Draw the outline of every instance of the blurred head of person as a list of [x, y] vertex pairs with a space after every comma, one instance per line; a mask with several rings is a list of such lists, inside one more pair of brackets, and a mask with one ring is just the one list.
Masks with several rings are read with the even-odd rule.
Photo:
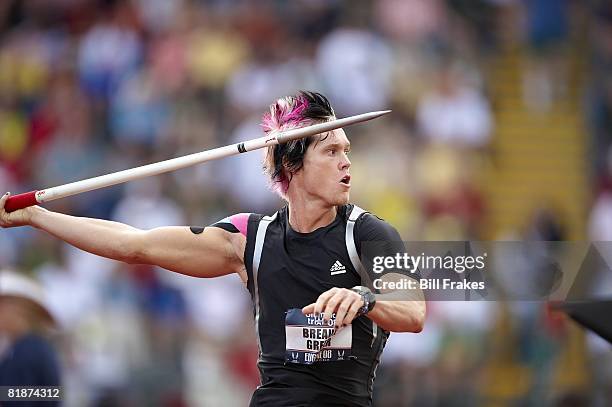
[[11, 342], [30, 333], [44, 333], [54, 325], [54, 320], [45, 304], [44, 293], [41, 286], [34, 280], [22, 274], [7, 270], [2, 270], [0, 273], [0, 335]]
[[[351, 164], [348, 158], [350, 143], [343, 129], [338, 129], [333, 131], [308, 137], [269, 147], [264, 162], [264, 169], [269, 178], [272, 189], [290, 204], [296, 200], [314, 202], [330, 207], [346, 204], [349, 200], [350, 182], [349, 168]], [[335, 113], [328, 99], [318, 92], [300, 91], [297, 95], [280, 98], [270, 106], [269, 112], [265, 113], [262, 120], [262, 126], [266, 134], [284, 131], [336, 119]]]

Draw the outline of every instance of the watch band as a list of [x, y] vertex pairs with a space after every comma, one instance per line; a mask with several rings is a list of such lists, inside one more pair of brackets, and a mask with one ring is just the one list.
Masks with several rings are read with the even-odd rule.
[[358, 316], [365, 315], [371, 311], [374, 307], [376, 303], [376, 298], [375, 296], [368, 287], [360, 286], [356, 286], [350, 289], [359, 294], [362, 298], [364, 304], [363, 305], [358, 312]]

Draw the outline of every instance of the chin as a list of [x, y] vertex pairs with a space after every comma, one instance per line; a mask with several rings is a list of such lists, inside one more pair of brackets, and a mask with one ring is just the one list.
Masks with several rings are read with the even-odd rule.
[[332, 205], [336, 206], [340, 206], [348, 204], [350, 200], [350, 195], [347, 193], [343, 193], [333, 197], [336, 199], [333, 199]]

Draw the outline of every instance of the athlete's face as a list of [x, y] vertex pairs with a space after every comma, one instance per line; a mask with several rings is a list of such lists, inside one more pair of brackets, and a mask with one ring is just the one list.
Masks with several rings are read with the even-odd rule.
[[343, 129], [338, 129], [321, 136], [319, 141], [312, 142], [304, 156], [303, 167], [296, 175], [301, 178], [301, 184], [310, 199], [318, 199], [332, 206], [343, 205], [349, 202], [350, 180], [349, 169], [351, 164], [348, 158], [350, 143]]

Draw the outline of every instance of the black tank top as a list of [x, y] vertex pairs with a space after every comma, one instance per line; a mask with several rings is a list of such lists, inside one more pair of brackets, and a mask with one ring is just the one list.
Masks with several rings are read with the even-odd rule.
[[[375, 373], [388, 333], [377, 327], [365, 315], [353, 321], [351, 356], [350, 360], [318, 362], [309, 365], [286, 363], [285, 315], [288, 309], [301, 308], [316, 301], [320, 294], [334, 287], [349, 288], [362, 284], [359, 274], [353, 267], [346, 247], [345, 234], [348, 216], [353, 206], [347, 205], [338, 208], [337, 216], [331, 224], [309, 233], [298, 233], [289, 226], [287, 207], [282, 208], [267, 228], [257, 271], [257, 288], [254, 280], [253, 263], [255, 244], [258, 227], [263, 215], [249, 214], [246, 234], [247, 240], [244, 257], [248, 278], [247, 286], [253, 300], [260, 350], [258, 365], [262, 383], [255, 392], [251, 401], [251, 406], [315, 406], [341, 405], [369, 406], [372, 402], [372, 390]], [[355, 241], [358, 248], [360, 241], [382, 239], [402, 240], [396, 230], [385, 222], [366, 212], [356, 222], [354, 233]]]

